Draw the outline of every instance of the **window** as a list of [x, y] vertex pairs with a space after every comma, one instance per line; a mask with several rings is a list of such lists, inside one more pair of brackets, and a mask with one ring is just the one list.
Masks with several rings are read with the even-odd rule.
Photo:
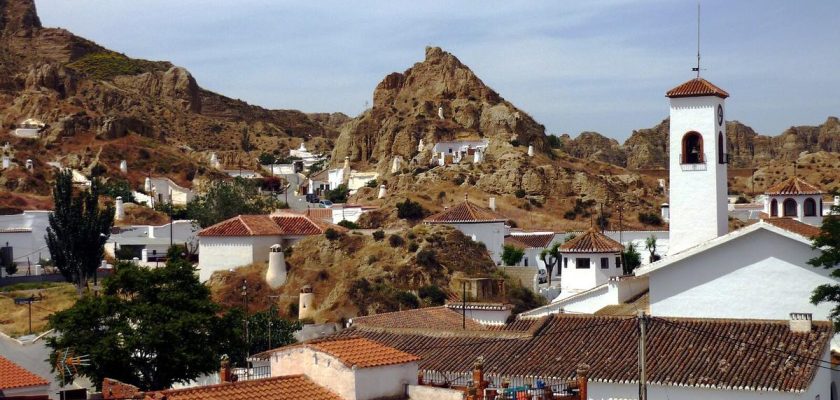
[[789, 198], [784, 200], [783, 205], [783, 216], [788, 217], [797, 217], [797, 204], [795, 200]]
[[563, 259], [564, 268], [568, 268], [568, 259], [569, 258], [565, 257]]
[[606, 257], [602, 257], [600, 260], [601, 268], [604, 269], [608, 269], [609, 267], [608, 262], [609, 264], [609, 259]]
[[615, 267], [617, 268], [621, 268], [621, 257], [616, 257], [615, 260]]
[[696, 132], [687, 132], [682, 139], [682, 156], [681, 158], [682, 164], [700, 164], [705, 163], [703, 149], [703, 140], [701, 135]]
[[728, 164], [728, 155], [726, 151], [726, 146], [723, 133], [719, 130], [718, 139], [718, 160], [719, 164]]
[[774, 199], [771, 201], [770, 210], [770, 216], [773, 217], [777, 217], [778, 215], [778, 203], [776, 199]]
[[590, 267], [590, 259], [588, 258], [576, 258], [575, 265], [576, 265], [576, 269], [589, 269]]
[[807, 198], [804, 202], [804, 216], [816, 216], [817, 214], [816, 208], [816, 203], [814, 199], [812, 198]]

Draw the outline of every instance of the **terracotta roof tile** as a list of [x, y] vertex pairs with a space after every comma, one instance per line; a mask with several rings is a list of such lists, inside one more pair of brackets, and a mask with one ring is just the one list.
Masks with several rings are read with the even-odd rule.
[[723, 98], [729, 97], [728, 93], [703, 78], [698, 77], [690, 80], [666, 92], [666, 96], [671, 98], [686, 97], [709, 96], [715, 96]]
[[[283, 213], [275, 216], [263, 215], [240, 215], [218, 223], [200, 231], [197, 236], [269, 236], [292, 235], [315, 235], [323, 233], [328, 224], [313, 220], [306, 216], [292, 213]], [[333, 226], [337, 231], [340, 227]]]
[[365, 338], [352, 338], [350, 339], [330, 340], [310, 343], [303, 345], [311, 348], [334, 356], [347, 366], [351, 368], [367, 368], [390, 365], [401, 364], [410, 362], [419, 361], [421, 358], [415, 355], [382, 344]]
[[6, 389], [10, 389], [36, 386], [49, 385], [49, 382], [40, 376], [36, 375], [0, 355], [0, 393]]
[[786, 217], [767, 217], [762, 219], [763, 221], [785, 230], [795, 233], [808, 238], [813, 238], [819, 235], [821, 231], [819, 227], [814, 226]]
[[[649, 384], [765, 391], [802, 392], [810, 386], [817, 368], [808, 360], [823, 357], [833, 333], [830, 322], [814, 321], [811, 333], [792, 333], [788, 321], [656, 318], [649, 321], [647, 352]], [[497, 377], [536, 376], [551, 378], [572, 378], [578, 364], [584, 362], [590, 365], [590, 378], [596, 382], [637, 382], [637, 358], [638, 326], [635, 318], [625, 317], [557, 314], [550, 317], [543, 327], [527, 337], [495, 340], [461, 335], [456, 331], [442, 332], [435, 335], [408, 334], [386, 330], [363, 330], [352, 326], [335, 337], [363, 337], [421, 356], [420, 369], [451, 373], [468, 373], [476, 357], [484, 356], [484, 371]], [[761, 348], [780, 349], [784, 351], [768, 351]]]
[[822, 194], [824, 192], [815, 186], [797, 177], [792, 177], [784, 181], [777, 183], [766, 190], [766, 194], [771, 195], [801, 195]]
[[425, 223], [438, 223], [479, 222], [504, 222], [508, 219], [494, 211], [480, 207], [466, 200], [455, 206], [433, 215], [424, 220]]
[[[385, 313], [367, 316], [352, 318], [353, 326], [357, 326], [373, 328], [384, 328], [399, 327], [407, 329], [439, 330], [454, 329], [461, 329], [463, 322], [462, 314], [456, 311], [450, 309], [445, 306], [438, 307], [430, 307], [398, 312]], [[467, 317], [466, 322], [468, 330], [485, 330], [484, 326]]]
[[556, 236], [552, 233], [546, 234], [535, 234], [513, 235], [506, 236], [504, 240], [506, 245], [510, 245], [522, 248], [546, 248]]
[[190, 400], [297, 400], [301, 399], [316, 400], [341, 400], [340, 396], [316, 384], [304, 375], [292, 375], [254, 380], [182, 389], [165, 390], [146, 394], [145, 399]]
[[591, 228], [582, 234], [562, 244], [560, 247], [561, 252], [574, 253], [606, 253], [619, 252], [623, 251], [623, 246], [618, 242], [606, 236], [595, 228]]
[[271, 219], [280, 229], [283, 235], [315, 235], [323, 233], [323, 231], [320, 226], [306, 216], [289, 214], [284, 214], [282, 215], [272, 216]]

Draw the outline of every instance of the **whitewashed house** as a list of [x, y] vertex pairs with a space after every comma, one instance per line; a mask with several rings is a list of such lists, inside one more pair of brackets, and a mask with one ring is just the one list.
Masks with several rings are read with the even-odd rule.
[[170, 223], [157, 226], [151, 225], [136, 225], [116, 227], [110, 236], [104, 247], [105, 253], [114, 257], [117, 249], [122, 249], [125, 254], [131, 253], [129, 259], [136, 257], [143, 262], [153, 262], [160, 258], [165, 257], [171, 244], [180, 245], [186, 245], [192, 248], [198, 248], [198, 239], [197, 234], [199, 230], [198, 225], [189, 220], [177, 220]]
[[492, 210], [480, 207], [465, 199], [463, 202], [424, 219], [424, 224], [443, 224], [451, 226], [459, 230], [465, 235], [485, 245], [491, 257], [497, 264], [501, 263], [501, 255], [505, 237], [508, 233], [510, 228], [506, 224], [507, 218]]
[[[306, 236], [323, 234], [329, 225], [300, 214], [281, 213], [274, 215], [240, 215], [201, 230], [198, 234], [199, 242], [199, 275], [201, 282], [209, 279], [213, 272], [268, 261], [271, 246], [278, 243], [284, 248], [292, 245]], [[344, 228], [332, 226], [335, 230], [343, 230]]]
[[153, 204], [171, 204], [179, 206], [185, 206], [195, 197], [195, 193], [191, 189], [180, 186], [167, 177], [146, 177], [144, 185], [144, 190], [153, 200]]
[[541, 257], [541, 252], [545, 249], [551, 247], [555, 242], [562, 241], [562, 237], [552, 232], [533, 232], [511, 231], [509, 235], [504, 238], [504, 245], [518, 248], [524, 250], [524, 255], [522, 260], [515, 265], [520, 266], [537, 266], [541, 269], [545, 269], [545, 264]]
[[822, 196], [824, 192], [815, 186], [797, 177], [792, 177], [767, 189], [764, 204], [764, 212], [771, 217], [788, 217], [807, 224], [817, 226], [821, 225], [824, 213]]
[[308, 168], [314, 164], [315, 164], [326, 159], [326, 157], [320, 154], [313, 153], [306, 149], [305, 145], [302, 141], [299, 148], [295, 149], [290, 149], [289, 153], [290, 157], [295, 157], [301, 159], [304, 167]]
[[474, 140], [466, 140], [444, 141], [435, 143], [432, 148], [432, 156], [429, 162], [439, 165], [443, 165], [453, 163], [458, 163], [464, 160], [468, 162], [479, 163], [483, 161], [483, 157], [489, 144], [488, 139], [478, 139]]
[[0, 215], [0, 247], [11, 247], [13, 261], [18, 263], [19, 269], [25, 273], [26, 265], [34, 265], [38, 263], [39, 259], [50, 260], [51, 258], [46, 242], [46, 230], [49, 225], [49, 216], [52, 211], [42, 210], [29, 210], [16, 214]]
[[14, 135], [18, 137], [30, 139], [35, 139], [39, 138], [46, 125], [45, 123], [39, 120], [33, 118], [29, 118], [20, 123], [14, 131]]
[[562, 276], [560, 298], [566, 297], [606, 284], [611, 278], [623, 275], [621, 264], [621, 254], [623, 247], [620, 243], [607, 237], [595, 228], [591, 228], [582, 234], [562, 244], [559, 249], [561, 255], [560, 266], [554, 269], [557, 277]]

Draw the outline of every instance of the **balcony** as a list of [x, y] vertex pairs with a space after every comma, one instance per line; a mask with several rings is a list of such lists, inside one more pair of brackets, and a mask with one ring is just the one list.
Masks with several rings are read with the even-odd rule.
[[707, 170], [706, 161], [706, 157], [705, 153], [692, 153], [688, 154], [682, 153], [684, 154], [680, 154], [680, 164], [681, 170], [686, 171], [703, 171]]

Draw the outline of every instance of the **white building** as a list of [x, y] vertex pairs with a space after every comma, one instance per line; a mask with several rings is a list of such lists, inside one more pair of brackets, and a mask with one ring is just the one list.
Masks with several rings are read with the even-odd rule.
[[541, 258], [542, 251], [552, 246], [555, 242], [562, 241], [562, 236], [559, 236], [553, 232], [533, 232], [511, 231], [509, 236], [504, 237], [504, 245], [512, 246], [524, 250], [524, 257], [516, 266], [536, 266], [542, 269], [546, 269], [545, 263]]
[[[279, 244], [285, 249], [307, 236], [323, 234], [328, 225], [299, 214], [282, 213], [275, 215], [241, 215], [218, 223], [204, 229], [198, 233], [199, 243], [199, 277], [202, 282], [208, 280], [213, 272], [258, 263], [266, 263], [269, 258], [270, 247], [275, 244]], [[333, 226], [333, 229], [342, 230], [341, 227]]]
[[195, 196], [194, 192], [190, 189], [178, 185], [170, 179], [166, 177], [146, 177], [144, 185], [144, 190], [153, 200], [154, 204], [171, 204], [179, 206], [184, 206], [190, 202]]
[[476, 140], [462, 140], [438, 142], [433, 145], [432, 150], [432, 155], [430, 162], [434, 164], [442, 165], [450, 163], [458, 163], [464, 160], [469, 162], [480, 163], [490, 142], [486, 139], [478, 139]]
[[669, 254], [674, 254], [705, 241], [713, 239], [728, 232], [727, 196], [727, 163], [724, 103], [729, 94], [702, 78], [698, 77], [669, 90], [666, 95], [670, 100], [670, 188], [669, 192], [670, 220], [670, 241]]
[[564, 243], [560, 246], [561, 262], [560, 268], [556, 268], [556, 277], [562, 276], [561, 285], [561, 298], [585, 291], [607, 283], [611, 278], [622, 275], [621, 259], [622, 245], [606, 236], [596, 229], [592, 228], [587, 231]]
[[32, 139], [36, 139], [40, 137], [42, 131], [45, 129], [46, 125], [45, 123], [39, 120], [30, 118], [23, 121], [18, 126], [14, 131], [14, 135], [18, 137]]
[[289, 153], [290, 157], [294, 157], [298, 158], [303, 161], [303, 165], [307, 168], [314, 164], [326, 159], [326, 157], [320, 154], [315, 154], [307, 150], [303, 141], [298, 149], [290, 149]]
[[25, 273], [27, 262], [32, 265], [38, 264], [39, 259], [49, 260], [51, 258], [45, 237], [51, 211], [31, 210], [16, 214], [0, 215], [0, 247], [12, 247], [13, 261], [18, 263], [19, 270]]
[[111, 234], [104, 247], [106, 254], [114, 257], [117, 249], [121, 249], [125, 252], [131, 251], [131, 258], [136, 257], [143, 262], [153, 262], [160, 258], [165, 257], [171, 244], [180, 245], [186, 245], [192, 248], [198, 248], [198, 225], [189, 220], [176, 220], [171, 223], [158, 226], [148, 225], [135, 225], [115, 228], [116, 231]]
[[366, 186], [369, 182], [377, 180], [379, 176], [378, 172], [373, 171], [363, 172], [352, 170], [349, 175], [347, 183], [348, 188], [351, 194], [356, 192], [359, 189]]
[[767, 189], [764, 204], [764, 212], [771, 217], [788, 217], [807, 224], [817, 226], [821, 225], [823, 217], [823, 191], [797, 177], [792, 177]]
[[501, 255], [505, 237], [508, 233], [510, 228], [506, 224], [507, 218], [489, 209], [482, 208], [465, 199], [462, 203], [426, 218], [424, 224], [443, 224], [451, 226], [459, 230], [465, 235], [485, 245], [493, 261], [499, 264], [501, 260]]

